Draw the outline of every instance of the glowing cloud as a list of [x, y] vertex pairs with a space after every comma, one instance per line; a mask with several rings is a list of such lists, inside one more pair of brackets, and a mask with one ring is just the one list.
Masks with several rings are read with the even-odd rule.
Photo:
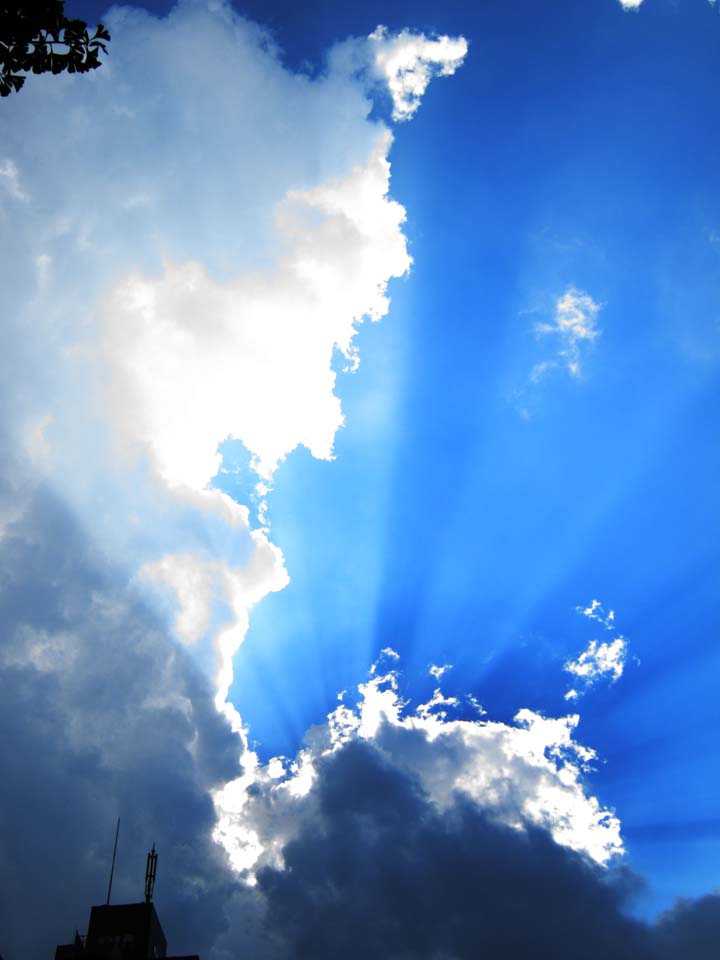
[[[145, 564], [140, 571], [140, 579], [170, 588], [176, 601], [175, 633], [182, 641], [195, 649], [196, 658], [203, 662], [214, 681], [216, 707], [228, 717], [234, 729], [240, 732], [242, 727], [239, 715], [227, 698], [233, 675], [233, 659], [243, 641], [249, 625], [249, 613], [253, 606], [269, 593], [283, 589], [289, 581], [280, 549], [271, 543], [262, 531], [250, 531], [253, 546], [250, 561], [234, 567], [225, 560], [209, 558], [206, 554], [189, 552], [165, 555], [158, 562]], [[236, 507], [234, 503], [217, 491], [208, 491], [208, 498], [219, 497]], [[227, 611], [219, 626], [211, 621], [218, 616], [217, 609]]]
[[333, 352], [337, 349], [352, 360], [355, 325], [367, 317], [377, 321], [388, 311], [387, 281], [408, 271], [410, 262], [401, 228], [405, 215], [403, 207], [388, 198], [390, 133], [380, 130], [370, 155], [343, 177], [308, 190], [290, 190], [275, 212], [282, 257], [274, 270], [218, 283], [199, 262], [166, 263], [159, 278], [134, 273], [115, 287], [106, 300], [103, 351], [111, 369], [113, 414], [118, 432], [149, 453], [158, 472], [169, 484], [204, 489], [219, 468], [218, 444], [228, 438], [241, 440], [253, 455], [258, 474], [268, 480], [280, 461], [301, 443], [319, 458], [331, 458], [334, 437], [343, 420], [338, 398], [334, 394]]
[[[429, 702], [410, 712], [399, 696], [396, 670], [380, 674], [374, 670], [369, 681], [358, 688], [360, 696], [355, 709], [342, 702], [327, 718], [327, 724], [313, 728], [306, 738], [307, 745], [294, 761], [276, 757], [266, 767], [257, 763], [241, 778], [224, 786], [215, 796], [218, 819], [216, 838], [224, 845], [233, 867], [250, 881], [265, 866], [283, 867], [280, 851], [311, 814], [318, 771], [323, 759], [358, 742], [368, 742], [378, 749], [389, 764], [418, 780], [437, 808], [446, 810], [460, 792], [501, 822], [519, 830], [527, 822], [548, 830], [556, 842], [604, 864], [623, 850], [618, 819], [585, 792], [582, 777], [596, 753], [574, 741], [573, 734], [579, 720], [577, 714], [549, 720], [532, 711], [520, 710], [513, 725], [481, 720], [452, 720], [447, 714], [458, 702], [436, 690]], [[285, 776], [277, 776], [281, 764]]]
[[[245, 635], [250, 607], [289, 581], [281, 553], [264, 530], [252, 530], [247, 508], [209, 489], [222, 461], [217, 447], [229, 439], [241, 442], [252, 456], [261, 523], [267, 524], [267, 498], [275, 468], [299, 445], [328, 460], [344, 416], [335, 389], [338, 354], [349, 371], [360, 362], [354, 337], [361, 322], [383, 318], [389, 308], [388, 282], [407, 273], [411, 264], [403, 231], [405, 210], [389, 196], [391, 134], [385, 124], [370, 117], [369, 89], [390, 85], [410, 116], [432, 76], [454, 72], [463, 42], [382, 31], [330, 50], [328, 71], [313, 80], [285, 69], [267, 33], [238, 15], [229, 4], [182, 0], [163, 20], [127, 6], [109, 14], [114, 56], [86, 84], [74, 85], [72, 77], [40, 78], [3, 112], [7, 122], [0, 165], [0, 224], [13, 223], [12, 257], [2, 267], [9, 356], [23, 356], [3, 385], [3, 404], [14, 443], [82, 517], [135, 584], [173, 621], [177, 637], [215, 684], [222, 701], [232, 680], [232, 657]], [[101, 142], [114, 159], [109, 169], [85, 145]], [[38, 144], [60, 143], [53, 158]], [[353, 50], [350, 70], [341, 49]]]

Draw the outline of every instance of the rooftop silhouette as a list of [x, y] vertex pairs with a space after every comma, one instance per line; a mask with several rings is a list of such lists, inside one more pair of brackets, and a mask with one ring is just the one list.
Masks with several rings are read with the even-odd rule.
[[201, 960], [197, 955], [168, 955], [166, 939], [152, 900], [156, 872], [157, 856], [154, 845], [148, 856], [145, 883], [145, 902], [111, 905], [110, 900], [117, 842], [117, 831], [106, 904], [91, 907], [87, 935], [81, 936], [77, 931], [72, 943], [56, 946], [55, 960], [153, 960], [158, 957], [167, 960]]

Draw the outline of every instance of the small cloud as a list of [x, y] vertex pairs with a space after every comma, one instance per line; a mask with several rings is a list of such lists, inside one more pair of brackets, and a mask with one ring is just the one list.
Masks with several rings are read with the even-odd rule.
[[553, 374], [567, 371], [572, 379], [579, 379], [582, 375], [586, 354], [594, 342], [601, 334], [597, 319], [602, 304], [596, 303], [588, 293], [571, 286], [556, 299], [551, 320], [535, 323], [533, 329], [538, 338], [554, 347], [552, 352], [538, 360], [531, 368], [526, 380], [512, 391], [512, 400], [519, 415], [526, 421], [532, 421], [534, 414], [533, 395], [537, 387]]
[[385, 26], [380, 25], [367, 38], [351, 38], [334, 47], [329, 57], [332, 74], [363, 79], [367, 88], [386, 86], [390, 94], [393, 106], [392, 120], [405, 121], [411, 119], [419, 107], [430, 81], [436, 77], [453, 75], [462, 64], [468, 49], [468, 42], [464, 37], [430, 36], [405, 29], [392, 35]]
[[479, 717], [487, 716], [487, 712], [477, 698], [472, 694], [465, 694], [465, 701]]
[[[625, 10], [633, 9], [637, 9], [642, 5], [643, 0], [620, 0], [621, 5]], [[709, 1], [713, 3], [713, 0]]]
[[606, 613], [601, 602], [594, 598], [588, 606], [584, 608], [580, 606], [576, 607], [577, 612], [586, 617], [602, 624], [608, 630], [614, 629], [615, 614], [615, 610], [610, 610]]
[[385, 666], [387, 661], [392, 661], [397, 662], [399, 659], [399, 654], [391, 647], [388, 646], [381, 649], [377, 660], [370, 666], [370, 675], [374, 676], [381, 665]]
[[10, 158], [4, 158], [0, 160], [0, 185], [4, 187], [8, 194], [14, 199], [21, 201], [28, 201], [29, 195], [21, 188], [19, 173], [17, 166]]
[[[627, 643], [623, 637], [618, 637], [611, 641], [600, 643], [593, 639], [584, 652], [575, 660], [571, 660], [566, 663], [564, 669], [589, 685], [601, 677], [607, 677], [613, 682], [617, 681], [623, 673], [626, 657]], [[564, 699], [576, 699], [578, 695], [577, 691], [570, 691]]]
[[549, 335], [557, 338], [558, 347], [554, 357], [536, 364], [530, 374], [531, 383], [539, 383], [551, 369], [565, 367], [573, 378], [581, 376], [583, 353], [599, 336], [601, 332], [597, 324], [597, 316], [602, 306], [595, 302], [589, 294], [570, 286], [556, 302], [554, 316], [552, 322], [535, 324], [535, 332], [543, 336]]
[[[574, 660], [567, 660], [563, 669], [580, 682], [579, 687], [570, 688], [565, 695], [565, 701], [575, 701], [599, 679], [606, 679], [612, 684], [622, 676], [627, 659], [627, 640], [619, 634], [604, 643], [593, 639], [582, 653]], [[600, 624], [608, 631], [615, 631], [615, 610], [606, 611], [599, 599], [592, 599], [589, 605], [576, 607], [576, 611], [581, 615]]]
[[534, 365], [530, 374], [530, 379], [531, 383], [536, 384], [542, 380], [549, 371], [557, 367], [559, 365], [554, 361], [544, 361]]
[[443, 720], [447, 718], [448, 714], [448, 708], [453, 708], [458, 706], [460, 702], [457, 697], [446, 697], [438, 686], [434, 691], [430, 700], [418, 706], [415, 714], [423, 719], [427, 719], [433, 716], [441, 718]]
[[388, 646], [383, 648], [380, 652], [380, 658], [385, 657], [397, 661], [399, 660], [399, 654], [391, 647]]
[[406, 30], [394, 36], [390, 35], [386, 27], [379, 25], [369, 38], [373, 55], [373, 64], [376, 74], [386, 82], [393, 100], [393, 120], [401, 121], [410, 119], [418, 108], [429, 83], [435, 76], [451, 76], [461, 65], [468, 51], [468, 42], [462, 37], [452, 38], [446, 35], [432, 38]]
[[439, 681], [442, 676], [447, 672], [452, 669], [452, 664], [446, 664], [441, 666], [437, 665], [432, 665], [429, 669], [429, 674]]

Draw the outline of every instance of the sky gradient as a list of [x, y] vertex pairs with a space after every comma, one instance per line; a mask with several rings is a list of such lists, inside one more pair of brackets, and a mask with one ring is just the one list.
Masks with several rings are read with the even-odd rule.
[[35, 77], [0, 105], [0, 229], [3, 239], [0, 409], [0, 660], [4, 849], [0, 856], [4, 960], [48, 954], [102, 897], [115, 817], [123, 816], [117, 899], [140, 898], [144, 851], [156, 840], [161, 855], [156, 902], [172, 947], [209, 957], [476, 956], [479, 942], [508, 956], [710, 958], [720, 935], [717, 707], [718, 647], [720, 240], [715, 92], [720, 61], [720, 11], [707, 0], [504, 2], [326, 3], [155, 2], [123, 9], [66, 0], [66, 13], [106, 23], [113, 37], [102, 69], [81, 77]]

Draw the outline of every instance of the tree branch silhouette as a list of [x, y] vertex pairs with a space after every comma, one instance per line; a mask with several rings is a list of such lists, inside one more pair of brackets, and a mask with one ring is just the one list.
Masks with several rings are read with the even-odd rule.
[[0, 0], [0, 96], [5, 97], [20, 90], [25, 82], [27, 73], [84, 73], [101, 66], [100, 51], [106, 54], [110, 34], [100, 23], [91, 37], [85, 21], [64, 17], [64, 0]]

